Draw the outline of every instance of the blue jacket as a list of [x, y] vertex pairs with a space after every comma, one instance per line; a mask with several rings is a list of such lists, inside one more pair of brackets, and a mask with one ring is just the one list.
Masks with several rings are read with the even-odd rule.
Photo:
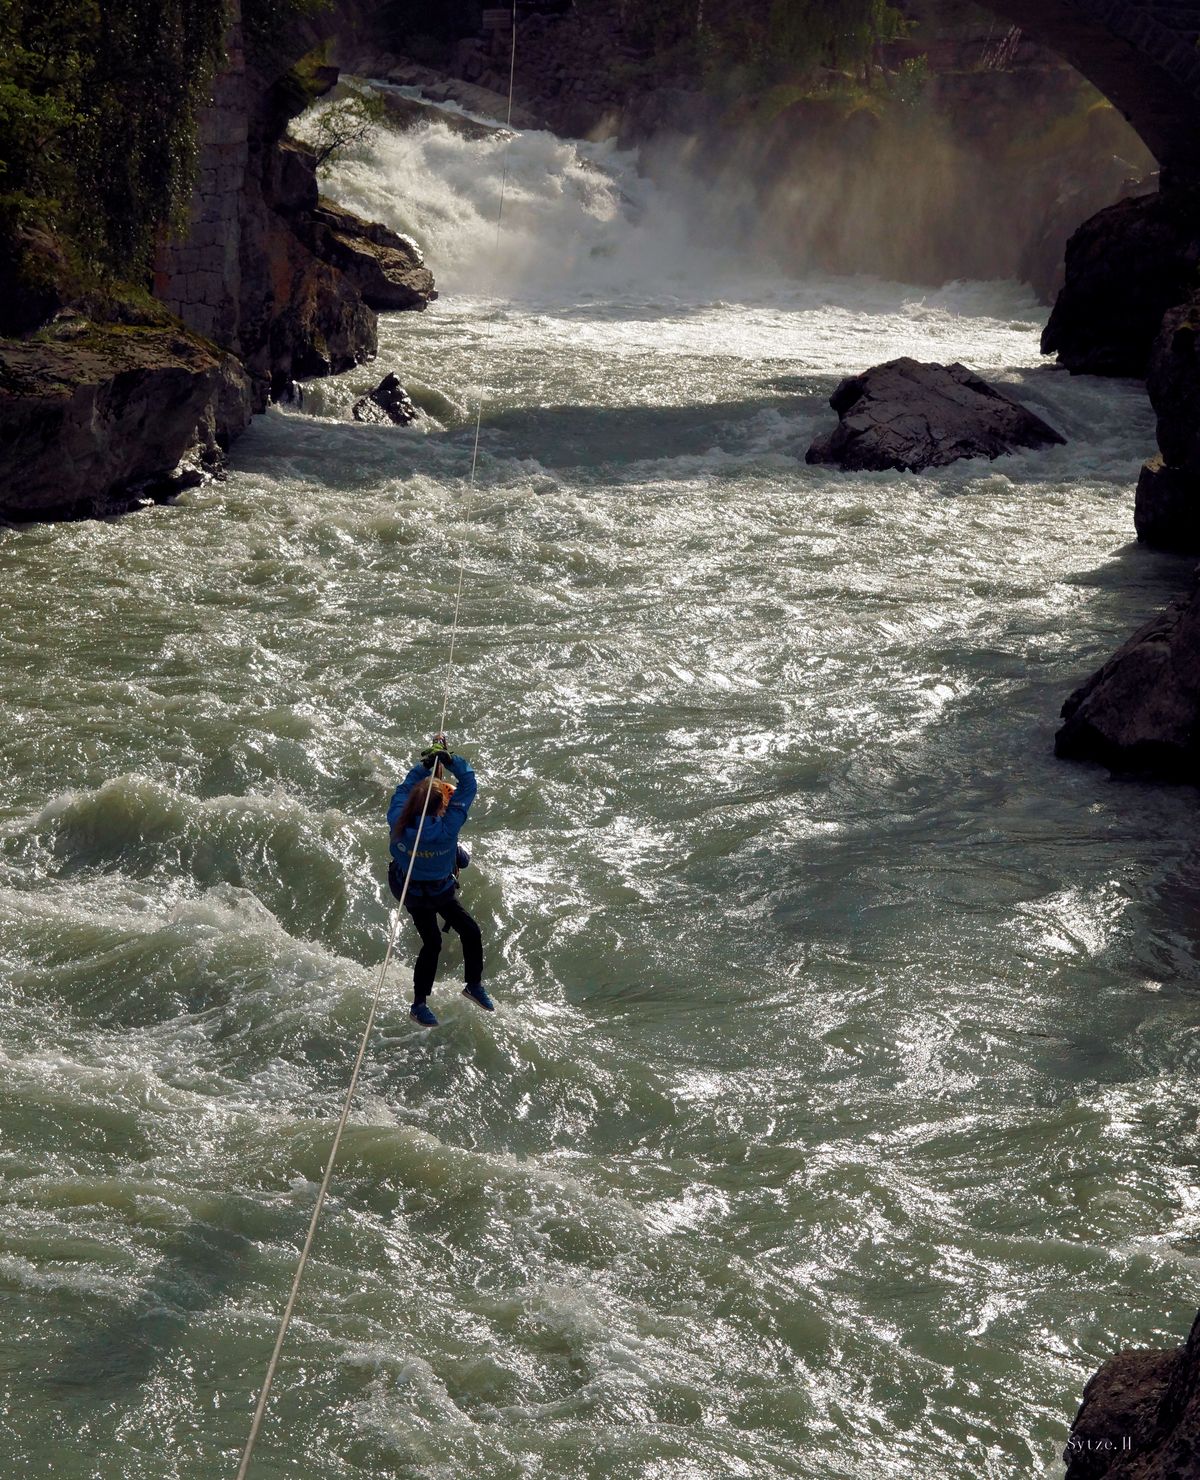
[[[446, 766], [458, 783], [446, 809], [439, 817], [427, 814], [421, 826], [409, 894], [428, 897], [436, 896], [453, 886], [455, 866], [459, 861], [458, 836], [477, 791], [477, 780], [469, 763], [460, 756], [451, 756]], [[387, 813], [389, 836], [414, 786], [431, 774], [422, 763], [414, 766], [394, 792]], [[417, 835], [417, 824], [414, 820], [398, 837], [393, 837], [390, 844], [391, 857], [401, 878], [407, 873]]]

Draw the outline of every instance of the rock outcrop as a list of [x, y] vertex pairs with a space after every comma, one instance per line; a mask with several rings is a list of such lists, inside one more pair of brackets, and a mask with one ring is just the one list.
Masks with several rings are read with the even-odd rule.
[[1127, 198], [1089, 218], [1071, 237], [1066, 248], [1066, 278], [1042, 336], [1042, 353], [1053, 354], [1073, 373], [1145, 377], [1165, 313], [1189, 299], [1200, 262], [1200, 202], [1193, 191], [1172, 191]]
[[116, 511], [174, 491], [219, 466], [221, 453], [270, 399], [287, 393], [298, 378], [346, 370], [375, 354], [378, 310], [421, 309], [436, 295], [432, 277], [412, 243], [319, 197], [314, 151], [284, 136], [288, 121], [337, 80], [337, 68], [313, 63], [296, 73], [290, 66], [346, 18], [335, 8], [295, 20], [266, 56], [246, 55], [237, 0], [231, 0], [226, 63], [213, 81], [212, 102], [199, 119], [197, 172], [186, 233], [162, 243], [152, 285], [161, 309], [135, 289], [102, 298], [71, 284], [68, 260], [46, 232], [26, 232], [16, 243], [23, 261], [0, 264], [0, 334], [0, 400], [0, 509], [10, 518], [63, 517]]
[[373, 391], [355, 401], [352, 410], [353, 420], [360, 422], [382, 424], [407, 425], [415, 421], [419, 412], [394, 373], [389, 373]]
[[1200, 595], [1177, 600], [1137, 631], [1101, 668], [1066, 700], [1062, 712], [1065, 722], [1055, 737], [1055, 753], [1064, 758], [1099, 762], [1117, 771], [1150, 773], [1169, 780], [1200, 781]]
[[[434, 122], [465, 138], [480, 139], [495, 137], [504, 126], [499, 123], [486, 123], [461, 113], [438, 106], [437, 101], [425, 95], [419, 98], [397, 91], [398, 86], [438, 88], [437, 75], [419, 67], [401, 67], [394, 63], [383, 69], [388, 86], [372, 81], [373, 91], [384, 103], [391, 126], [401, 131], [411, 130]], [[368, 62], [362, 70], [372, 75], [379, 69]], [[506, 114], [507, 98], [502, 100]]]
[[298, 221], [297, 227], [316, 256], [337, 269], [357, 290], [367, 307], [382, 311], [422, 309], [437, 297], [432, 273], [425, 266], [417, 244], [381, 224], [367, 222], [323, 197], [315, 207]]
[[[434, 295], [432, 277], [402, 239], [319, 199], [314, 151], [284, 136], [289, 119], [338, 81], [336, 67], [309, 67], [301, 81], [287, 71], [287, 58], [247, 57], [235, 5], [227, 43], [227, 63], [213, 84], [213, 103], [200, 120], [200, 158], [186, 236], [165, 243], [156, 272], [155, 293], [185, 324], [239, 357], [254, 386], [254, 410], [261, 410], [297, 378], [344, 371], [374, 354], [376, 343], [375, 308], [423, 308]], [[294, 48], [314, 39], [301, 26]]]
[[1139, 541], [1158, 548], [1184, 553], [1200, 553], [1200, 505], [1195, 476], [1188, 471], [1168, 466], [1159, 454], [1148, 460], [1141, 469], [1136, 487], [1134, 510], [1134, 526]]
[[[28, 341], [0, 341], [0, 516], [10, 519], [77, 517], [118, 512], [174, 493], [198, 479], [200, 471], [244, 424], [250, 400], [250, 383], [237, 360], [177, 327], [93, 323], [78, 316], [67, 316], [46, 333]], [[191, 468], [179, 466], [191, 453]]]
[[1125, 1350], [1110, 1358], [1088, 1383], [1064, 1451], [1067, 1480], [1182, 1480], [1200, 1474], [1200, 1318], [1196, 1319], [1185, 1345], [1169, 1350]]
[[1040, 302], [1054, 304], [1065, 283], [1066, 274], [1064, 255], [1065, 247], [1081, 224], [1118, 201], [1154, 193], [1159, 185], [1155, 175], [1137, 179], [1119, 157], [1109, 155], [1106, 159], [1091, 160], [1089, 169], [1061, 182], [1042, 218], [1023, 246], [1017, 262], [1017, 275], [1023, 281], [1029, 282]]
[[841, 419], [833, 431], [815, 440], [805, 454], [808, 463], [835, 463], [848, 470], [918, 470], [945, 465], [962, 458], [995, 457], [1022, 448], [1035, 448], [1064, 443], [1065, 438], [1024, 406], [956, 362], [948, 367], [902, 357], [841, 381], [829, 402]]
[[1200, 295], [1194, 295], [1189, 301], [1169, 310], [1164, 316], [1151, 356], [1146, 386], [1157, 415], [1157, 438], [1162, 455], [1148, 460], [1139, 477], [1135, 505], [1135, 527], [1140, 541], [1180, 553], [1200, 553], [1200, 358], [1197, 336], [1200, 331]]

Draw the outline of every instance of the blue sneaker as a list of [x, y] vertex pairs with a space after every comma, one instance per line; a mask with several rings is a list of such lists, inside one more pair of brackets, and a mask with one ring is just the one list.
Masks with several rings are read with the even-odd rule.
[[486, 1011], [494, 1011], [494, 1004], [482, 984], [469, 984], [464, 987], [463, 994]]
[[438, 1025], [438, 1019], [425, 1001], [421, 1001], [413, 1004], [410, 1010], [410, 1016], [421, 1025], [427, 1027], [434, 1027]]

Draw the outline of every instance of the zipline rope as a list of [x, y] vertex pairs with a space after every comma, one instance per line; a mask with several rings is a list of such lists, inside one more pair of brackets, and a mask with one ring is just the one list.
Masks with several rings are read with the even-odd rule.
[[[508, 160], [511, 141], [516, 49], [516, 0], [513, 0], [510, 60], [505, 139], [502, 156], [502, 174], [488, 297], [494, 292], [496, 262], [498, 257], [508, 177]], [[460, 551], [454, 609], [439, 732], [444, 732], [446, 720], [463, 591], [466, 551], [465, 537], [460, 540]], [[477, 397], [477, 404], [468, 487], [467, 505], [463, 516], [464, 522], [469, 522], [474, 500], [484, 398], [484, 392], [481, 384]], [[489, 318], [483, 346], [483, 361], [488, 361], [494, 327], [494, 319]]]
[[[433, 787], [427, 785], [410, 858], [397, 905], [390, 914], [385, 956], [376, 982], [354, 1063], [350, 1080], [305, 1237], [235, 1478], [245, 1480], [262, 1426], [285, 1338], [289, 1329], [353, 1101], [388, 970], [394, 952], [401, 912], [407, 895]], [[516, 0], [513, 0], [508, 98], [501, 187], [496, 223], [495, 246], [499, 248], [508, 174], [508, 155], [511, 142], [516, 48]], [[465, 536], [461, 541], [454, 609], [438, 733], [444, 733], [451, 684], [464, 583], [466, 544]], [[474, 499], [484, 397], [482, 385], [478, 395], [466, 509], [462, 518], [469, 520]], [[484, 349], [490, 348], [493, 325], [489, 322]], [[435, 780], [441, 771], [440, 761], [430, 772]]]

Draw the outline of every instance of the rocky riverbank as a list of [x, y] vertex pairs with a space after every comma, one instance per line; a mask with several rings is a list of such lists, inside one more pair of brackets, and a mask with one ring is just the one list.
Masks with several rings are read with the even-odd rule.
[[[1158, 548], [1185, 554], [1200, 554], [1200, 373], [1196, 339], [1200, 324], [1200, 296], [1194, 288], [1200, 257], [1200, 187], [1174, 188], [1125, 200], [1088, 219], [1072, 236], [1066, 253], [1066, 280], [1043, 336], [1043, 347], [1074, 373], [1144, 376], [1157, 417], [1158, 455], [1148, 458], [1137, 483], [1134, 520], [1138, 540]], [[1066, 701], [1055, 750], [1062, 757], [1100, 762], [1116, 771], [1149, 774], [1200, 784], [1200, 596], [1192, 592], [1144, 626]]]
[[286, 392], [295, 378], [343, 371], [375, 354], [377, 310], [422, 309], [436, 296], [433, 280], [414, 244], [319, 197], [315, 152], [285, 136], [289, 120], [338, 80], [336, 67], [293, 71], [293, 57], [314, 39], [301, 29], [290, 51], [248, 60], [236, 6], [220, 70], [198, 127], [198, 169], [185, 232], [163, 240], [154, 274], [153, 294], [80, 291], [64, 267], [65, 256], [51, 236], [34, 234], [25, 245], [24, 270], [0, 309], [0, 516], [12, 519], [76, 517], [138, 507], [149, 497], [166, 497], [220, 467], [222, 453], [269, 400]]

